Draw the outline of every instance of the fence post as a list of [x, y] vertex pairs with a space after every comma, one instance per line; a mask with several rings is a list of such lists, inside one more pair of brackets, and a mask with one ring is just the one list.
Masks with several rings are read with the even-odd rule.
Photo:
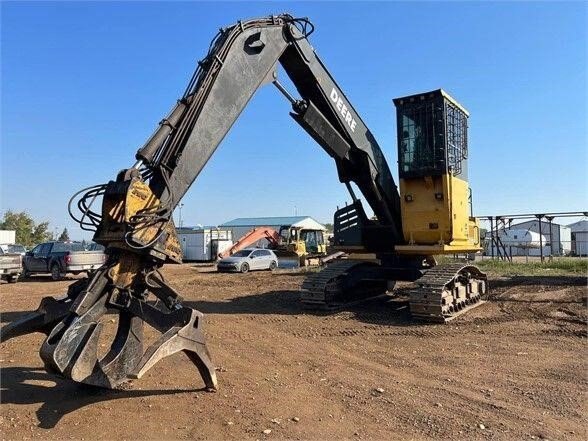
[[541, 220], [543, 216], [544, 215], [538, 214], [534, 216], [536, 216], [539, 222], [539, 232], [540, 238], [539, 236], [540, 242], [540, 261], [543, 262], [544, 262], [543, 244], [542, 235], [542, 222]]
[[[553, 261], [553, 239], [552, 224], [552, 220], [555, 218], [552, 216], [546, 216], [546, 218], [549, 222], [549, 226], [550, 244], [550, 252], [549, 261]], [[561, 250], [559, 248], [559, 243], [558, 246], [558, 254]]]
[[490, 230], [491, 238], [490, 236], [491, 254], [491, 259], [494, 260], [494, 247], [493, 234], [494, 236], [493, 227], [493, 217], [491, 216], [489, 217], [490, 223]]

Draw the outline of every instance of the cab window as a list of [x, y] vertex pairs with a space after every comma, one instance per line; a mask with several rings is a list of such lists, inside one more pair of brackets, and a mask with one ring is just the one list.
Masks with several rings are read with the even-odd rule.
[[43, 244], [38, 247], [36, 247], [40, 249], [35, 253], [41, 255], [46, 255], [50, 252], [51, 248], [51, 244], [49, 243], [45, 243], [47, 244]]

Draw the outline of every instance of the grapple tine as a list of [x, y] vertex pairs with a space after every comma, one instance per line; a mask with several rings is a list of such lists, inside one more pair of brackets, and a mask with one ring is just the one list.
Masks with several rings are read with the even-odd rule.
[[67, 297], [60, 299], [56, 299], [52, 297], [44, 297], [37, 310], [11, 323], [6, 325], [0, 329], [0, 344], [12, 338], [31, 333], [37, 332], [41, 332], [48, 335], [51, 331], [67, 314], [72, 302], [71, 298]]
[[115, 388], [129, 379], [130, 372], [134, 370], [143, 353], [142, 332], [143, 328], [141, 319], [132, 316], [121, 310], [118, 326], [117, 333], [109, 352], [101, 361], [97, 357], [97, 348], [100, 334], [103, 327], [101, 322], [95, 325], [88, 339], [68, 371], [69, 375], [73, 380], [100, 387], [109, 388]]
[[[56, 326], [51, 332], [41, 347], [41, 357], [48, 368], [76, 381], [104, 388], [115, 388], [129, 379], [130, 372], [134, 370], [143, 353], [142, 336], [142, 320], [123, 310], [109, 309], [107, 305], [107, 296], [103, 294], [95, 304], [86, 312], [78, 317], [72, 314]], [[108, 312], [119, 314], [118, 330], [108, 354], [99, 361], [97, 351], [100, 335], [103, 329], [102, 317]]]
[[208, 351], [205, 344], [205, 339], [200, 327], [203, 319], [203, 314], [195, 310], [182, 308], [191, 312], [190, 320], [182, 327], [176, 326], [171, 328], [167, 331], [153, 344], [149, 348], [139, 363], [136, 370], [131, 375], [132, 378], [140, 378], [154, 365], [162, 359], [181, 351], [185, 352], [198, 369], [201, 376], [207, 388], [212, 391], [216, 391], [218, 387], [215, 370]]
[[[119, 327], [111, 348], [109, 352], [99, 363], [100, 370], [109, 381], [113, 384], [118, 384], [131, 378], [130, 374], [136, 367], [143, 354], [143, 320], [126, 312], [121, 312], [119, 320]], [[88, 379], [86, 382], [95, 381], [92, 379]], [[92, 383], [98, 385], [100, 384]]]
[[71, 377], [71, 370], [83, 353], [86, 358], [88, 353], [87, 346], [93, 344], [93, 340], [97, 340], [99, 336], [101, 329], [99, 322], [100, 318], [107, 310], [105, 306], [105, 295], [99, 301], [92, 306], [88, 311], [79, 317], [71, 313], [55, 327], [53, 329], [41, 346], [40, 355], [46, 366], [66, 376]]

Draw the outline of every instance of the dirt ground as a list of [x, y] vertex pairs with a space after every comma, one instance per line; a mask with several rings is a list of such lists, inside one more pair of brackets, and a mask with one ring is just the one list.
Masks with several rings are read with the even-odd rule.
[[[11, 340], [0, 346], [1, 386], [0, 427], [3, 439], [316, 439], [556, 439], [587, 439], [587, 422], [586, 277], [491, 277], [492, 295], [488, 302], [446, 325], [412, 324], [404, 303], [396, 301], [374, 301], [332, 314], [306, 312], [298, 302], [303, 276], [292, 272], [235, 274], [216, 274], [210, 268], [187, 265], [165, 267], [166, 278], [185, 296], [188, 305], [205, 313], [208, 344], [215, 363], [220, 386], [218, 393], [206, 392], [195, 367], [183, 353], [165, 359], [124, 391], [106, 391], [80, 386], [44, 372], [38, 353], [44, 335], [34, 334]], [[0, 284], [1, 322], [9, 322], [36, 307], [43, 296], [63, 294], [71, 281], [53, 282], [40, 276], [14, 285]]]

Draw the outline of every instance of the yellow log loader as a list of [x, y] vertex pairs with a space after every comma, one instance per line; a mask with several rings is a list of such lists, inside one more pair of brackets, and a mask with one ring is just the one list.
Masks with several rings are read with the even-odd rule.
[[[348, 188], [352, 203], [336, 211], [334, 221], [334, 247], [351, 255], [349, 259], [331, 264], [306, 279], [301, 300], [310, 307], [333, 308], [384, 293], [397, 280], [416, 282], [410, 297], [410, 312], [416, 319], [443, 322], [478, 304], [487, 290], [486, 276], [470, 264], [435, 265], [434, 255], [473, 252], [480, 250], [478, 221], [471, 215], [471, 201], [467, 171], [468, 152], [468, 112], [442, 89], [396, 98], [400, 191], [396, 185], [382, 151], [369, 129], [319, 58], [308, 39], [314, 28], [309, 20], [284, 14], [239, 22], [221, 30], [213, 40], [207, 55], [199, 64], [183, 95], [136, 154], [135, 164], [119, 172], [114, 180], [79, 191], [70, 201], [70, 213], [83, 228], [94, 231], [94, 241], [105, 246], [107, 263], [89, 277], [73, 283], [64, 298], [45, 297], [37, 311], [2, 328], [1, 340], [36, 331], [48, 334], [39, 352], [47, 369], [79, 382], [113, 389], [131, 378], [139, 378], [159, 360], [183, 350], [195, 364], [208, 388], [217, 389], [216, 375], [202, 334], [203, 314], [184, 305], [179, 294], [170, 287], [158, 270], [166, 263], [181, 262], [181, 251], [171, 214], [256, 91], [265, 84], [274, 84], [290, 103], [292, 117], [334, 161], [339, 179]], [[118, 314], [118, 329], [107, 353], [98, 357], [98, 346], [105, 314]], [[143, 329], [144, 322], [162, 334], [149, 348], [144, 348]], [[280, 64], [296, 89], [296, 97], [278, 81], [277, 69]], [[94, 200], [102, 200], [101, 210], [92, 209]], [[367, 204], [375, 216], [366, 214], [362, 203]], [[367, 260], [352, 258], [369, 255]], [[364, 202], [355, 194], [358, 189]]]

